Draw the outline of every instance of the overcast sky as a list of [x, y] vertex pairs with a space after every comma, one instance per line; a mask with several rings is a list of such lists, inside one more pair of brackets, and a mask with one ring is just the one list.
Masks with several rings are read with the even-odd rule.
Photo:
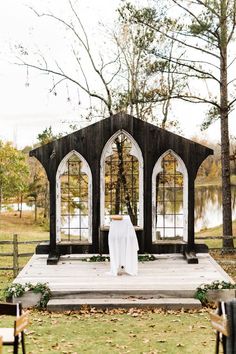
[[[13, 64], [16, 60], [13, 53], [15, 44], [40, 47], [46, 45], [49, 49], [53, 46], [63, 55], [62, 47], [57, 47], [58, 37], [57, 28], [48, 22], [37, 18], [26, 5], [31, 5], [40, 10], [46, 10], [54, 7], [59, 15], [66, 15], [65, 4], [67, 0], [27, 0], [9, 0], [0, 2], [0, 119], [0, 139], [13, 141], [19, 148], [35, 143], [37, 135], [51, 125], [54, 131], [66, 131], [68, 125], [62, 122], [78, 122], [80, 115], [85, 107], [85, 101], [79, 107], [75, 91], [68, 94], [74, 99], [70, 102], [67, 101], [68, 92], [59, 91], [57, 97], [49, 93], [50, 83], [47, 77], [36, 71], [30, 70], [27, 77], [26, 69]], [[119, 0], [85, 0], [79, 1], [80, 17], [85, 25], [88, 32], [93, 38], [103, 35], [99, 30], [98, 22], [101, 21], [110, 28], [114, 19], [115, 10], [119, 4]], [[186, 105], [181, 102], [174, 106], [173, 117], [180, 120], [184, 136], [189, 137], [197, 135], [209, 137], [213, 140], [219, 138], [219, 124], [214, 124], [207, 133], [201, 134], [199, 127], [204, 115], [204, 109], [199, 105]], [[236, 135], [236, 124], [231, 124], [231, 134]], [[234, 120], [234, 112], [230, 121]], [[83, 121], [80, 126], [85, 126]], [[29, 86], [24, 85], [28, 82]]]

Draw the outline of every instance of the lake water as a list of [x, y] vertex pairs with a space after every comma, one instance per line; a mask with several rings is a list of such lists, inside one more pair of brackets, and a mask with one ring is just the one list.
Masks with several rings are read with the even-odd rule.
[[[20, 207], [18, 203], [14, 203], [10, 204], [3, 204], [2, 207], [2, 211], [8, 211], [6, 210], [12, 211], [10, 210], [15, 211], [19, 211], [18, 208], [19, 207]], [[32, 203], [30, 204], [26, 203], [22, 203], [22, 211], [33, 211], [34, 209], [34, 204]]]
[[[195, 189], [195, 233], [203, 229], [208, 228], [214, 227], [222, 224], [222, 200], [221, 187], [213, 186], [208, 187], [199, 187]], [[236, 218], [236, 188], [235, 185], [232, 189], [232, 215], [234, 221]], [[33, 211], [35, 206], [23, 203], [22, 207], [23, 211]], [[7, 206], [11, 208], [11, 209], [17, 211], [18, 207], [18, 204], [12, 204]], [[5, 210], [8, 208], [3, 206], [1, 210]]]
[[[222, 224], [222, 198], [221, 187], [213, 186], [208, 187], [200, 187], [195, 189], [195, 233], [203, 229], [208, 228], [214, 227]], [[232, 187], [231, 192], [232, 190], [232, 219], [235, 220], [236, 218], [236, 187]]]

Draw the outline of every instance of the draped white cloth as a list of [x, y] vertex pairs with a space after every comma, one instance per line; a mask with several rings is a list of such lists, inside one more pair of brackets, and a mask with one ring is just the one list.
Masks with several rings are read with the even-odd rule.
[[125, 272], [131, 275], [137, 275], [138, 271], [138, 255], [137, 253], [139, 249], [136, 235], [135, 230], [132, 224], [129, 216], [125, 216], [122, 220], [112, 220], [110, 226], [108, 237], [108, 241], [110, 258], [110, 274], [116, 276], [121, 266], [123, 267]]

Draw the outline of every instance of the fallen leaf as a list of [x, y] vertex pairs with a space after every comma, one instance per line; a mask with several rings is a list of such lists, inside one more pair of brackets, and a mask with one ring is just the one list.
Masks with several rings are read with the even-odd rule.
[[178, 347], [184, 347], [184, 345], [180, 343], [179, 343], [175, 346]]
[[133, 317], [138, 317], [140, 315], [138, 313], [134, 313], [130, 315]]

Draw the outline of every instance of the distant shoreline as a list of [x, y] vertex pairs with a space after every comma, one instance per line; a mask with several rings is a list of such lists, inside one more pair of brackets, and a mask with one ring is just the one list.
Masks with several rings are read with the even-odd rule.
[[[195, 184], [195, 188], [204, 187], [209, 187], [213, 186], [217, 187], [221, 187], [221, 179], [219, 178], [211, 179], [210, 181], [202, 179], [201, 181], [200, 177], [198, 181], [198, 178]], [[236, 175], [232, 175], [231, 178], [231, 186], [236, 187]]]
[[[211, 228], [207, 228], [195, 233], [196, 238], [198, 236], [206, 237], [209, 236], [222, 236], [222, 224]], [[236, 220], [233, 220], [233, 233], [235, 236], [236, 232]]]

